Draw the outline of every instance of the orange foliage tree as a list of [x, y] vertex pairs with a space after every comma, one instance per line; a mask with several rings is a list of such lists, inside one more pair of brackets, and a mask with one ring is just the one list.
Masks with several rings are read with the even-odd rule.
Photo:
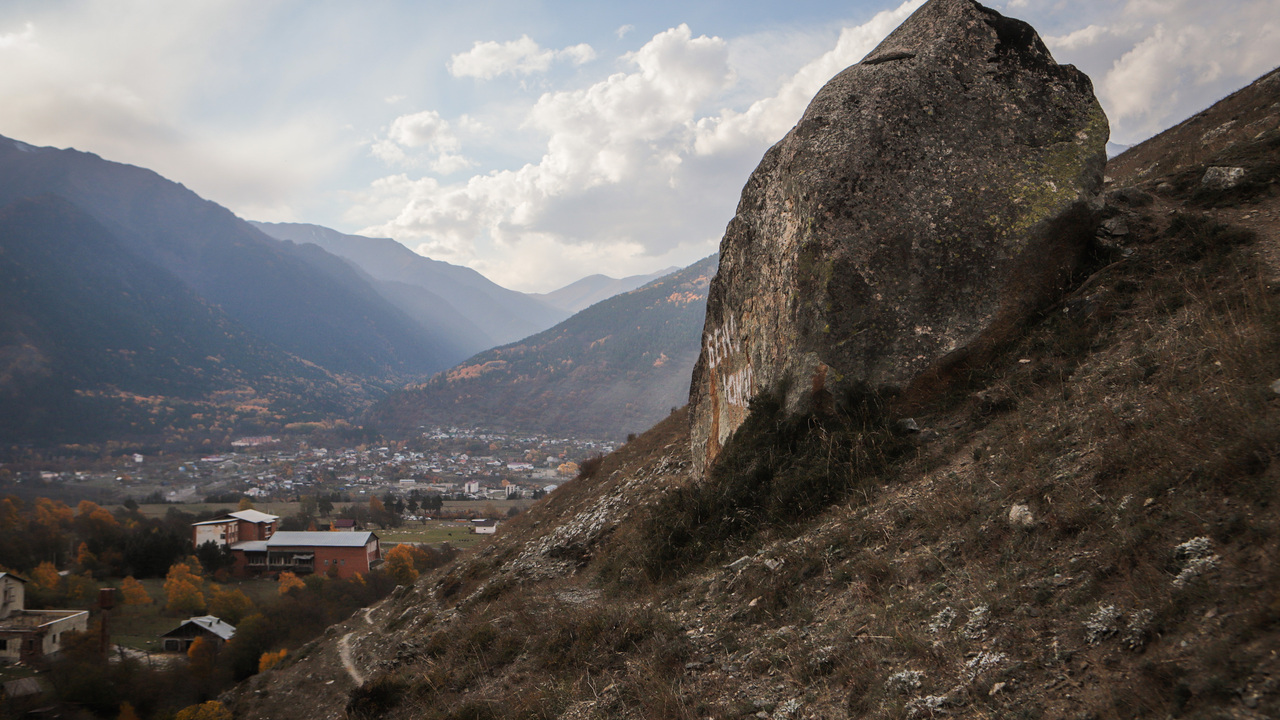
[[287, 655], [287, 649], [281, 649], [276, 652], [265, 652], [260, 656], [258, 669], [260, 673], [272, 668], [279, 664]]
[[181, 710], [174, 716], [176, 720], [233, 720], [232, 714], [218, 701], [209, 701], [198, 705], [193, 705]]
[[419, 577], [419, 573], [415, 566], [416, 555], [423, 554], [421, 550], [410, 544], [402, 543], [392, 547], [385, 556], [385, 571], [400, 585], [410, 585]]
[[192, 571], [192, 567], [184, 562], [177, 562], [171, 566], [165, 580], [164, 589], [167, 599], [166, 610], [172, 613], [191, 615], [205, 608], [206, 603], [203, 593], [203, 578], [198, 574]]
[[143, 584], [132, 576], [128, 576], [122, 580], [121, 584], [122, 600], [125, 605], [143, 605], [150, 604], [154, 601], [147, 592]]
[[244, 592], [238, 589], [228, 589], [213, 583], [210, 588], [208, 600], [208, 612], [213, 615], [233, 625], [238, 625], [242, 619], [254, 613], [255, 609], [253, 602]]
[[54, 594], [58, 593], [61, 589], [62, 585], [62, 579], [55, 565], [52, 562], [46, 561], [41, 563], [32, 571], [31, 576], [32, 582], [36, 589], [47, 593]]
[[280, 574], [278, 582], [279, 582], [278, 591], [280, 595], [284, 595], [292, 590], [304, 588], [306, 584], [295, 573], [285, 571]]

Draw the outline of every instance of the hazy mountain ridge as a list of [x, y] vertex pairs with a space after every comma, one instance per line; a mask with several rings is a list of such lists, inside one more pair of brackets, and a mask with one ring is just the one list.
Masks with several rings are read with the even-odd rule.
[[606, 299], [637, 288], [679, 270], [679, 267], [670, 267], [650, 274], [641, 274], [616, 279], [602, 274], [593, 274], [551, 292], [531, 295], [568, 312], [577, 312]]
[[447, 365], [421, 328], [375, 293], [351, 270], [298, 252], [293, 245], [270, 238], [221, 207], [148, 170], [103, 160], [90, 153], [32, 146], [0, 138], [0, 207], [18, 199], [52, 193], [66, 198], [98, 221], [135, 254], [176, 275], [208, 301], [221, 307], [231, 318], [272, 345], [334, 371], [370, 377], [423, 374]]
[[371, 408], [370, 419], [381, 431], [397, 435], [411, 434], [421, 425], [453, 425], [612, 438], [643, 429], [685, 401], [705, 311], [706, 288], [717, 262], [715, 255], [632, 291], [595, 304], [552, 328], [516, 343], [483, 352], [422, 384], [388, 396]]
[[[0, 210], [0, 365], [0, 437], [4, 441], [81, 442], [180, 434], [204, 424], [204, 437], [255, 428], [258, 411], [280, 411], [285, 404], [301, 415], [336, 411], [341, 403], [354, 401], [323, 370], [286, 355], [254, 338], [217, 308], [206, 303], [179, 278], [131, 252], [94, 219], [62, 197], [49, 195], [13, 202]], [[220, 433], [209, 401], [224, 392], [233, 405], [257, 400], [254, 410], [240, 413], [246, 422], [228, 421]], [[187, 421], [201, 410], [211, 415], [205, 423]]]
[[[426, 327], [447, 328], [456, 334], [451, 338], [465, 352], [453, 358], [454, 362], [478, 351], [517, 340], [541, 331], [567, 317], [568, 312], [551, 306], [536, 297], [501, 287], [474, 270], [421, 256], [392, 239], [350, 235], [317, 225], [289, 223], [258, 223], [253, 225], [272, 237], [299, 244], [314, 244], [334, 255], [345, 258], [379, 282], [392, 284], [381, 288], [382, 293]], [[439, 299], [439, 306], [425, 305], [422, 290]], [[411, 291], [404, 286], [419, 288]]]

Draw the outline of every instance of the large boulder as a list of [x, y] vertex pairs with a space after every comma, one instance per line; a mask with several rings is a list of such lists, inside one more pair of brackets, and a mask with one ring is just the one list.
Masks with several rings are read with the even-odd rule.
[[748, 400], [759, 392], [781, 393], [790, 412], [858, 387], [920, 402], [939, 390], [959, 368], [985, 360], [1031, 315], [1060, 293], [1097, 225], [1096, 198], [1101, 186], [1109, 128], [1088, 77], [1072, 66], [1057, 64], [1032, 27], [967, 0], [930, 0], [859, 63], [841, 72], [819, 92], [797, 125], [767, 153], [750, 178], [720, 246], [720, 269], [711, 286], [701, 354], [690, 387], [695, 464], [704, 469], [746, 416]]

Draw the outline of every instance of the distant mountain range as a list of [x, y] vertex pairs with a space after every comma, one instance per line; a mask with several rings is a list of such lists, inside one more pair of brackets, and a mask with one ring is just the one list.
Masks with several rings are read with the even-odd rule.
[[544, 301], [549, 305], [571, 313], [575, 313], [599, 302], [634, 289], [681, 269], [673, 266], [651, 274], [630, 276], [619, 279], [615, 279], [601, 274], [590, 275], [557, 290], [547, 293], [530, 295]]
[[423, 384], [389, 395], [371, 408], [370, 419], [379, 430], [392, 435], [411, 435], [424, 426], [471, 426], [510, 431], [556, 433], [609, 439], [647, 428], [687, 400], [692, 367], [700, 349], [707, 289], [719, 261], [715, 255], [632, 291], [599, 302], [550, 329], [515, 343], [483, 352]]
[[568, 317], [575, 309], [646, 281], [646, 275], [616, 280], [597, 275], [540, 297], [503, 289], [472, 270], [419, 256], [393, 240], [352, 236], [314, 225], [252, 224], [151, 171], [71, 149], [41, 148], [0, 136], [0, 447], [119, 440], [223, 443], [234, 433], [273, 431], [288, 423], [351, 417], [391, 387], [443, 370], [481, 350], [535, 334]]

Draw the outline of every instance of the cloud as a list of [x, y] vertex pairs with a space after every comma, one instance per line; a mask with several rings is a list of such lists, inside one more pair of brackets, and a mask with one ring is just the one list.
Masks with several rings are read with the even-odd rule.
[[220, 58], [244, 36], [244, 27], [259, 16], [254, 4], [244, 1], [161, 3], [124, 0], [108, 5], [76, 1], [33, 5], [21, 28], [0, 28], [0, 133], [34, 144], [90, 150], [110, 160], [145, 166], [245, 215], [263, 219], [294, 219], [296, 198], [312, 191], [317, 180], [349, 159], [353, 150], [341, 141], [339, 125], [318, 114], [308, 118], [284, 115], [256, 125], [237, 112], [238, 123], [211, 122], [201, 103], [218, 95], [236, 71], [228, 62], [209, 63], [210, 58]]
[[0, 50], [16, 47], [34, 45], [35, 31], [34, 23], [30, 22], [26, 22], [24, 28], [21, 32], [7, 33], [0, 33]]
[[620, 39], [624, 38], [624, 37], [635, 29], [635, 26], [631, 24], [624, 24], [618, 28], [615, 32], [616, 36]]
[[595, 59], [596, 53], [590, 45], [580, 44], [558, 50], [543, 49], [525, 34], [520, 39], [503, 43], [491, 41], [476, 41], [470, 51], [452, 55], [448, 70], [454, 77], [473, 77], [486, 80], [505, 74], [518, 74], [527, 75], [548, 71], [555, 60], [566, 60], [575, 65], [582, 65]]
[[[448, 175], [473, 166], [474, 162], [459, 153], [461, 145], [450, 124], [435, 111], [428, 110], [395, 118], [387, 129], [386, 136], [374, 140], [370, 146], [370, 152], [377, 158], [390, 166], [415, 166], [424, 164], [437, 174]], [[426, 157], [410, 152], [419, 149], [426, 150]], [[464, 120], [471, 125], [469, 118]]]
[[[541, 158], [512, 169], [494, 170], [451, 184], [399, 175], [381, 179], [358, 197], [349, 220], [369, 222], [360, 233], [394, 237], [430, 256], [473, 266], [506, 286], [541, 290], [592, 271], [628, 274], [663, 265], [687, 263], [714, 251], [744, 179], [769, 143], [776, 142], [795, 122], [815, 92], [838, 71], [857, 61], [925, 0], [911, 0], [860, 25], [844, 29], [833, 46], [784, 80], [776, 93], [741, 110], [712, 110], [735, 92], [737, 77], [729, 63], [730, 43], [722, 38], [695, 34], [686, 24], [670, 28], [619, 59], [626, 69], [584, 87], [544, 93], [525, 113], [520, 129], [546, 138]], [[437, 137], [442, 121], [432, 114], [390, 130], [387, 137], [403, 148], [411, 138], [427, 145]], [[397, 208], [381, 218], [373, 209]]]
[[794, 125], [819, 89], [839, 71], [857, 62], [869, 52], [891, 31], [923, 4], [925, 0], [908, 0], [895, 9], [878, 13], [867, 23], [842, 30], [835, 47], [807, 64], [785, 83], [775, 95], [756, 101], [744, 111], [722, 110], [719, 116], [700, 119], [697, 124], [696, 150], [700, 154], [715, 154], [775, 141]]
[[1113, 138], [1122, 143], [1138, 142], [1212, 104], [1232, 89], [1245, 85], [1280, 63], [1280, 17], [1275, 14], [1275, 0], [1241, 0], [1234, 4], [1234, 13], [1225, 14], [1203, 4], [1178, 0], [1134, 0], [1125, 7], [1122, 22], [1095, 30], [1092, 25], [1060, 39], [1063, 53], [1096, 51], [1102, 42], [1114, 46], [1118, 38], [1124, 45], [1105, 56], [1117, 58], [1095, 79], [1099, 98], [1112, 122]]

